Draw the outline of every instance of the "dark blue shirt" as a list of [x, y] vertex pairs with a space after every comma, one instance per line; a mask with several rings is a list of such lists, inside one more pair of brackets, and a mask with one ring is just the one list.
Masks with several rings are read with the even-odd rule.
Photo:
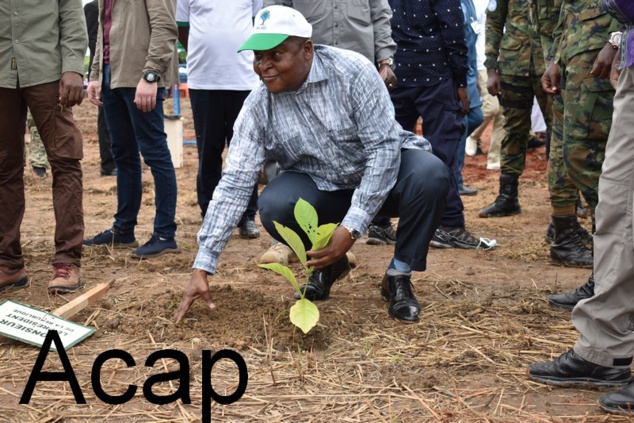
[[465, 40], [464, 17], [459, 0], [388, 0], [393, 10], [392, 27], [392, 38], [397, 42], [397, 51], [394, 59], [396, 66], [395, 73], [401, 86], [426, 86], [435, 85], [444, 79], [452, 78], [458, 87], [466, 87], [467, 67], [467, 49]]

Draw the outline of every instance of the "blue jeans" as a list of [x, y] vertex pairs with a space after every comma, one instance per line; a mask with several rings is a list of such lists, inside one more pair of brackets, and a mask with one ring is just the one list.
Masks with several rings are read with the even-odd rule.
[[150, 168], [154, 181], [156, 213], [154, 223], [154, 233], [161, 237], [173, 238], [176, 230], [175, 216], [177, 193], [176, 175], [167, 142], [167, 137], [164, 131], [164, 118], [163, 111], [164, 89], [159, 88], [157, 95], [157, 106], [150, 112], [144, 113], [134, 105], [135, 88], [110, 88], [110, 66], [105, 64], [103, 72], [102, 99], [106, 121], [111, 136], [113, 157], [117, 167], [117, 210], [113, 227], [119, 232], [133, 232], [136, 225], [142, 197], [142, 186], [140, 152], [143, 156], [145, 162]]
[[458, 148], [458, 172], [455, 177], [460, 188], [463, 184], [463, 180], [461, 172], [464, 165], [464, 161], [466, 142], [467, 137], [477, 128], [483, 123], [483, 114], [480, 106], [471, 108], [464, 120], [466, 127]]

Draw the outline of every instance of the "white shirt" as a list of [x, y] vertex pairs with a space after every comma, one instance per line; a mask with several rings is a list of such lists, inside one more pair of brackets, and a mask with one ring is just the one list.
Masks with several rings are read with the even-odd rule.
[[478, 34], [476, 42], [477, 64], [477, 70], [485, 70], [486, 68], [484, 64], [486, 58], [485, 55], [485, 37], [486, 17], [486, 11], [489, 1], [490, 0], [473, 0], [476, 12], [476, 18], [480, 26], [481, 30]]
[[236, 52], [251, 35], [253, 24], [252, 18], [262, 7], [262, 0], [233, 0], [229, 1], [191, 0], [177, 0], [176, 21], [189, 23], [189, 31], [187, 59], [188, 89], [249, 91], [256, 87], [259, 80], [253, 69], [253, 51]]

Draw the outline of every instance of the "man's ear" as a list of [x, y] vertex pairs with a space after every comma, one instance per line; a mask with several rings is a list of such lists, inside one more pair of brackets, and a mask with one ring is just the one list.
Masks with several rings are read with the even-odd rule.
[[303, 46], [303, 52], [306, 60], [310, 60], [314, 54], [314, 50], [312, 40], [308, 40], [307, 39]]

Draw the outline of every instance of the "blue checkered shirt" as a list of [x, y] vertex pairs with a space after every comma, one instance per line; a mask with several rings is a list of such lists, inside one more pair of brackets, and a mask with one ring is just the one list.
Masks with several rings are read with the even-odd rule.
[[396, 181], [400, 164], [400, 148], [432, 150], [428, 141], [405, 130], [394, 120], [394, 109], [385, 86], [373, 64], [357, 53], [331, 47], [316, 45], [314, 59], [306, 81], [297, 91], [271, 94], [262, 83], [247, 98], [234, 126], [234, 133], [228, 153], [222, 178], [215, 190], [198, 236], [199, 250], [193, 267], [214, 274], [219, 256], [246, 208], [266, 155], [276, 160], [282, 170], [308, 174], [320, 190], [329, 191], [354, 189], [351, 205], [341, 224], [364, 233], [373, 217], [379, 210]]

